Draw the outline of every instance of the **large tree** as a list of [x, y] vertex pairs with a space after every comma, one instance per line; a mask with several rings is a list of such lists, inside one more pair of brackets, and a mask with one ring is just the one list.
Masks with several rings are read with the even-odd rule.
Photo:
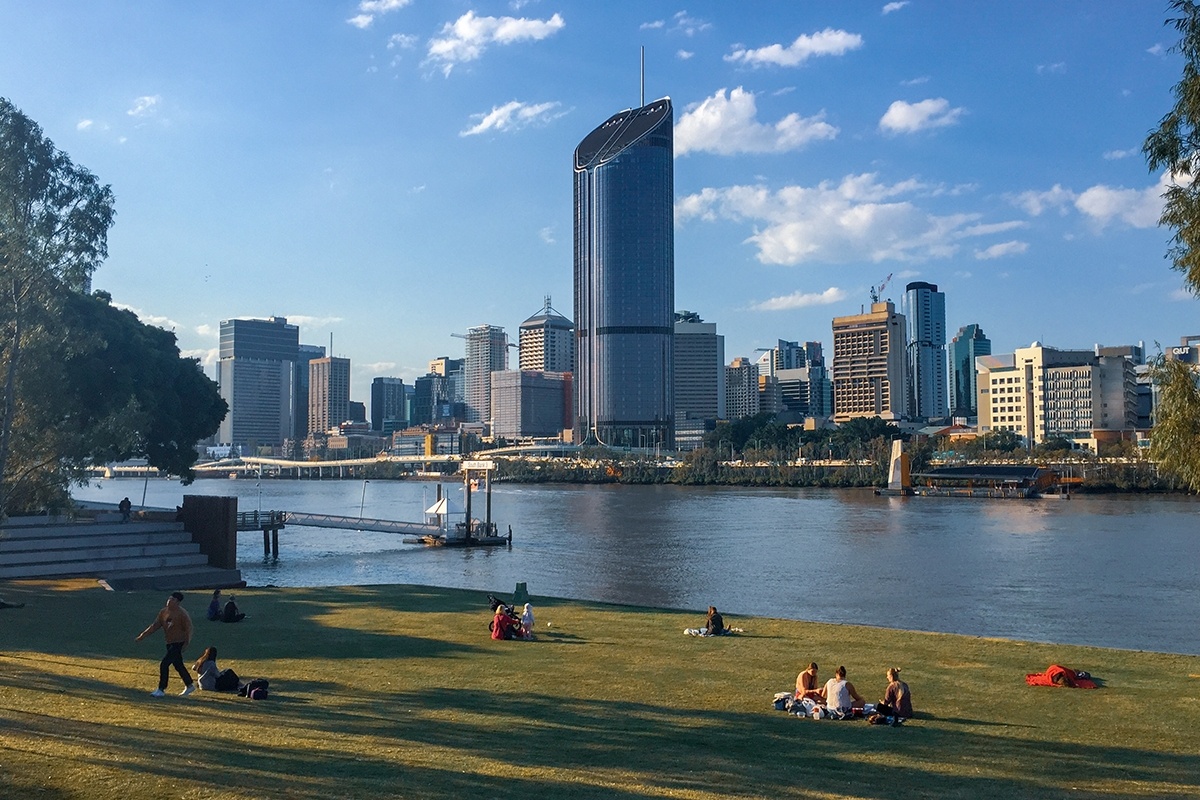
[[88, 287], [91, 274], [107, 255], [107, 233], [114, 216], [112, 189], [99, 183], [87, 169], [77, 166], [44, 135], [39, 126], [4, 98], [0, 98], [0, 510], [7, 509], [12, 472], [8, 465], [18, 408], [18, 389], [24, 364], [24, 348], [29, 340], [54, 329], [61, 299], [70, 291], [81, 292]]
[[[1183, 74], [1173, 90], [1176, 103], [1144, 141], [1143, 150], [1151, 172], [1168, 171], [1173, 178], [1164, 195], [1165, 204], [1159, 224], [1174, 230], [1168, 255], [1174, 268], [1183, 274], [1186, 285], [1193, 294], [1200, 295], [1200, 181], [1196, 180], [1200, 165], [1200, 7], [1195, 0], [1172, 0], [1167, 24], [1178, 32], [1180, 41], [1171, 49], [1183, 56]], [[1164, 471], [1176, 476], [1194, 491], [1200, 491], [1200, 394], [1196, 382], [1196, 374], [1189, 365], [1166, 360], [1160, 355], [1152, 365], [1152, 376], [1158, 388], [1158, 400], [1150, 455]]]

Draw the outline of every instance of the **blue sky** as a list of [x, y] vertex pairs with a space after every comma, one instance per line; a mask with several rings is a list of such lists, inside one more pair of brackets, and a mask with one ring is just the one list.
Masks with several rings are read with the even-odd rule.
[[696, 311], [725, 335], [728, 359], [784, 339], [831, 341], [830, 320], [868, 304], [870, 287], [893, 275], [883, 295], [899, 301], [909, 280], [931, 281], [945, 291], [949, 330], [979, 322], [999, 353], [1034, 341], [1067, 348], [1158, 341], [1166, 347], [1197, 331], [1196, 304], [1165, 260], [1168, 233], [1156, 226], [1164, 177], [1148, 173], [1139, 145], [1168, 108], [1181, 65], [1163, 3], [1147, 0], [966, 2], [665, 2], [353, 0], [176, 3], [0, 0], [0, 93], [40, 123], [56, 144], [114, 188], [118, 210], [107, 259], [93, 281], [150, 322], [174, 329], [184, 350], [214, 364], [220, 319], [284, 315], [301, 326], [301, 339], [353, 359], [353, 399], [366, 400], [372, 376], [417, 377], [434, 356], [463, 354], [456, 333], [478, 324], [502, 325], [513, 335], [549, 294], [557, 311], [572, 317], [572, 151], [607, 116], [639, 103], [639, 47], [645, 46], [647, 101], [670, 95], [676, 112], [676, 308]]

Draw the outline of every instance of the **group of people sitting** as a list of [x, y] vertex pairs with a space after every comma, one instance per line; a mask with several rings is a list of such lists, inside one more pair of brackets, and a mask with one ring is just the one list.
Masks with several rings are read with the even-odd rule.
[[497, 640], [512, 639], [533, 640], [534, 618], [531, 603], [525, 603], [521, 614], [517, 615], [513, 606], [507, 606], [500, 602], [494, 609], [494, 616], [492, 622], [488, 625], [491, 632], [491, 638]]
[[812, 661], [808, 667], [797, 676], [795, 693], [791, 708], [795, 712], [810, 715], [816, 720], [824, 717], [840, 719], [871, 713], [883, 717], [896, 725], [913, 716], [911, 692], [906, 682], [900, 679], [900, 669], [893, 666], [885, 672], [888, 683], [881, 700], [872, 706], [867, 704], [851, 682], [847, 680], [845, 666], [839, 666], [832, 677], [821, 686], [818, 676], [818, 665]]
[[227, 601], [222, 604], [220, 588], [213, 591], [212, 598], [207, 610], [207, 618], [211, 621], [238, 622], [245, 618], [246, 614], [240, 612], [233, 595], [229, 596]]

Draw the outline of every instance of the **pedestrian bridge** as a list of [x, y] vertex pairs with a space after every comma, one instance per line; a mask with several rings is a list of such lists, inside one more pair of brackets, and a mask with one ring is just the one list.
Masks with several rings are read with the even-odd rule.
[[237, 531], [263, 531], [264, 555], [279, 556], [278, 532], [289, 525], [298, 526], [387, 533], [416, 536], [435, 535], [442, 533], [442, 528], [435, 524], [344, 516], [271, 510], [263, 512], [258, 511], [242, 512], [237, 513]]

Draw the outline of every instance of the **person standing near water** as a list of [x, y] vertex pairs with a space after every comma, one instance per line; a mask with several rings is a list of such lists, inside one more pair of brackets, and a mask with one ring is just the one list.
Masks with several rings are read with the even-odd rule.
[[139, 642], [159, 629], [163, 629], [166, 642], [166, 653], [160, 663], [160, 677], [158, 688], [150, 694], [155, 697], [164, 697], [169, 677], [169, 668], [173, 666], [185, 684], [180, 696], [187, 696], [195, 690], [194, 682], [182, 659], [182, 652], [190, 641], [192, 634], [192, 624], [189, 614], [180, 606], [184, 598], [182, 592], [175, 591], [167, 598], [165, 606], [157, 615], [154, 621], [134, 639]]

